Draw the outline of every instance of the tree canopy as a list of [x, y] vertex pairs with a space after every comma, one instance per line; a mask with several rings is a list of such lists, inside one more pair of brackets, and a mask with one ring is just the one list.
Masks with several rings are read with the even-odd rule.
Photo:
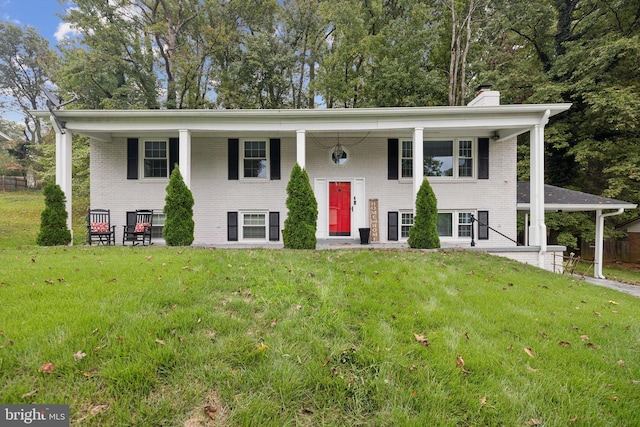
[[[473, 97], [476, 85], [489, 83], [502, 93], [504, 103], [572, 102], [570, 111], [553, 118], [546, 130], [546, 183], [640, 203], [640, 66], [640, 4], [635, 0], [436, 0], [233, 0], [229, 1], [175, 0], [76, 0], [62, 18], [76, 29], [80, 36], [60, 44], [54, 52], [36, 30], [0, 20], [0, 108], [24, 111], [28, 139], [38, 142], [44, 139], [38, 123], [26, 111], [44, 107], [39, 91], [44, 84], [57, 89], [59, 94], [77, 93], [81, 100], [68, 108], [114, 109], [165, 108], [340, 108], [445, 105], [463, 105]], [[523, 161], [519, 177], [528, 177], [527, 163]], [[529, 146], [525, 135], [519, 152], [526, 154]]]

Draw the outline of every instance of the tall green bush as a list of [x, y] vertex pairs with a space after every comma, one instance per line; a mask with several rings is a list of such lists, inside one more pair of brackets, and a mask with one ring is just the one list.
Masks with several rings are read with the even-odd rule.
[[66, 199], [65, 195], [59, 185], [50, 182], [43, 190], [45, 198], [45, 208], [41, 214], [41, 218], [40, 231], [36, 239], [36, 243], [41, 246], [47, 246], [66, 245], [71, 242], [71, 233], [67, 226], [67, 212], [65, 207]]
[[440, 242], [437, 230], [437, 217], [438, 213], [437, 206], [437, 200], [428, 179], [424, 179], [416, 197], [416, 213], [414, 219], [414, 224], [410, 229], [408, 243], [411, 248], [425, 249], [440, 248]]
[[194, 230], [193, 211], [194, 199], [192, 193], [185, 184], [179, 169], [176, 164], [170, 178], [165, 199], [164, 214], [165, 212], [165, 224], [163, 228], [163, 236], [168, 246], [190, 246], [194, 239]]
[[292, 170], [289, 182], [287, 186], [287, 198], [286, 205], [288, 209], [288, 213], [283, 232], [284, 248], [299, 249], [315, 249], [316, 245], [316, 232], [318, 212], [317, 203], [309, 179], [308, 174], [296, 163]]

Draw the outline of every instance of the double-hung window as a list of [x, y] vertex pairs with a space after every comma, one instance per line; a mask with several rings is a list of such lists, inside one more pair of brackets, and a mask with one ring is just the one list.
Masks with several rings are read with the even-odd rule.
[[439, 212], [437, 218], [437, 229], [439, 237], [450, 238], [470, 238], [471, 236], [473, 224], [471, 218], [473, 212], [465, 211], [455, 211], [451, 212]]
[[168, 144], [167, 140], [145, 140], [143, 143], [143, 160], [144, 178], [164, 178], [168, 177]]
[[401, 226], [400, 230], [401, 234], [400, 237], [403, 238], [408, 238], [409, 236], [409, 231], [412, 226], [413, 226], [414, 222], [414, 217], [413, 212], [402, 212], [400, 213], [401, 219]]
[[242, 150], [243, 160], [243, 178], [250, 178], [267, 179], [268, 175], [267, 167], [268, 163], [267, 152], [267, 140], [244, 140]]
[[242, 214], [242, 240], [264, 240], [267, 238], [266, 229], [267, 224], [266, 219], [266, 213], [262, 212], [247, 212]]
[[409, 178], [413, 177], [413, 142], [410, 140], [403, 140], [401, 143], [401, 154], [400, 158], [401, 164], [401, 178]]

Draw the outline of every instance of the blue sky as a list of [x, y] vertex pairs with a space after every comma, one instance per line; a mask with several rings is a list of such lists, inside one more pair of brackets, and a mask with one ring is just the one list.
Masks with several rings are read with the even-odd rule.
[[[0, 20], [10, 22], [20, 26], [30, 26], [36, 28], [41, 35], [49, 40], [51, 49], [55, 49], [57, 44], [65, 37], [73, 37], [74, 33], [68, 24], [62, 22], [62, 19], [58, 15], [64, 14], [66, 9], [72, 6], [71, 4], [63, 5], [56, 0], [0, 0]], [[22, 122], [23, 116], [19, 111], [6, 111], [1, 113], [4, 119], [12, 120]]]
[[49, 40], [53, 49], [61, 38], [69, 34], [71, 30], [68, 25], [64, 24], [57, 14], [64, 14], [69, 5], [62, 5], [56, 0], [0, 0], [0, 20], [14, 23], [21, 26], [28, 25], [36, 28], [42, 36]]

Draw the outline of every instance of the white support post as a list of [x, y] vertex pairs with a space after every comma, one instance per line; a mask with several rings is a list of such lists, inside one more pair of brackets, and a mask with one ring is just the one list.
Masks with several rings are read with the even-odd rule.
[[65, 208], [67, 212], [67, 227], [71, 232], [73, 238], [72, 221], [72, 134], [68, 130], [63, 134], [56, 128], [56, 184], [58, 184], [65, 195], [66, 201]]
[[604, 279], [602, 270], [603, 250], [603, 245], [604, 217], [601, 210], [596, 210], [595, 235], [595, 243], [594, 266], [594, 277], [597, 278]]
[[297, 130], [296, 133], [296, 158], [297, 162], [302, 169], [305, 169], [306, 165], [305, 161], [306, 157], [306, 130]]
[[624, 208], [619, 208], [617, 211], [604, 214], [603, 215], [602, 210], [596, 210], [595, 237], [594, 273], [594, 278], [605, 279], [603, 272], [603, 254], [604, 228], [605, 218], [611, 216], [619, 215], [624, 212]]
[[424, 128], [414, 128], [412, 148], [413, 153], [413, 174], [414, 216], [415, 214], [415, 202], [419, 190], [424, 179], [424, 173], [423, 154], [424, 148], [423, 144], [424, 136]]
[[191, 133], [189, 130], [179, 130], [179, 169], [182, 176], [185, 184], [187, 188], [191, 189]]
[[529, 234], [530, 244], [541, 247], [538, 254], [538, 266], [544, 269], [544, 260], [547, 249], [547, 241], [545, 220], [544, 179], [544, 128], [547, 123], [551, 112], [547, 110], [541, 119], [540, 124], [533, 127], [530, 132], [530, 204], [531, 224], [529, 230]]

